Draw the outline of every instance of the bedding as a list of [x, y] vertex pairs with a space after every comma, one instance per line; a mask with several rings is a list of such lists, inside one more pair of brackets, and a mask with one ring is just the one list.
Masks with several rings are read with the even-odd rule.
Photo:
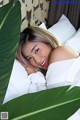
[[70, 46], [71, 47], [77, 51], [80, 52], [80, 27], [72, 38], [67, 40], [65, 44], [66, 46]]
[[59, 41], [60, 39], [60, 41], [62, 44], [63, 46], [65, 44], [67, 40], [71, 38], [76, 32], [76, 30], [72, 24], [70, 22], [68, 18], [64, 15], [62, 15], [58, 22], [48, 29], [48, 31], [54, 35]]
[[[16, 62], [14, 64], [13, 69], [14, 69], [15, 73], [13, 75], [13, 71], [12, 69], [12, 74], [11, 78], [10, 78], [10, 81], [7, 91], [4, 101], [4, 103], [10, 100], [11, 99], [12, 99], [21, 95], [24, 94], [29, 93], [27, 92], [29, 87], [28, 86], [30, 82], [26, 80], [28, 79], [27, 78], [28, 76], [26, 72], [22, 66], [18, 63], [19, 62], [15, 60]], [[72, 25], [66, 26], [67, 25], [65, 24], [66, 27], [64, 28], [67, 30], [66, 28], [68, 27], [71, 26], [70, 31], [71, 32], [73, 33], [70, 33], [71, 36], [66, 39], [67, 38], [63, 39], [63, 37], [65, 37], [65, 36], [64, 34], [63, 36], [63, 31], [64, 33], [65, 34], [66, 32], [63, 28], [63, 30], [62, 33], [61, 31], [62, 34], [62, 39], [60, 39], [60, 38], [61, 37], [57, 37], [57, 34], [56, 37], [58, 38], [59, 38], [61, 42], [63, 43], [61, 44], [65, 44], [67, 41], [68, 40], [76, 33], [76, 30], [75, 29]], [[74, 113], [74, 117], [69, 120], [79, 120], [80, 118], [80, 114], [79, 116], [80, 111], [76, 113], [76, 118]], [[53, 32], [53, 30], [51, 30], [52, 28], [56, 28], [55, 29], [56, 32], [57, 30], [56, 31], [57, 28], [54, 26], [50, 28], [50, 30], [50, 32]], [[60, 25], [62, 23], [60, 19], [59, 22]], [[13, 84], [12, 82], [11, 84], [11, 79], [12, 79], [13, 79]], [[79, 82], [77, 82], [76, 85], [79, 85]], [[19, 79], [16, 79], [16, 77], [19, 77]], [[16, 67], [18, 70], [15, 71]], [[70, 12], [70, 17], [71, 15], [71, 10]], [[20, 66], [15, 65], [16, 64], [16, 63]], [[42, 82], [42, 84], [46, 82], [43, 80], [45, 82]], [[10, 86], [11, 89], [9, 89], [9, 85]], [[76, 12], [76, 14], [78, 13], [80, 12]], [[60, 32], [61, 29], [58, 31]], [[30, 80], [32, 78], [29, 79], [27, 80]], [[76, 17], [75, 17], [76, 19], [78, 18]], [[68, 22], [70, 21], [65, 22], [67, 23]], [[16, 87], [13, 86], [16, 85]], [[18, 87], [18, 85], [19, 86], [19, 90]], [[53, 5], [52, 6], [54, 9]], [[14, 66], [15, 66], [15, 70], [14, 67]], [[31, 76], [32, 77], [33, 79], [33, 76]], [[43, 87], [44, 89], [44, 84]], [[32, 85], [31, 88], [33, 87]], [[75, 9], [74, 11], [76, 11]], [[76, 16], [78, 16], [77, 14]], [[64, 21], [63, 19], [62, 21]], [[60, 29], [61, 27], [62, 27], [61, 25]], [[68, 32], [69, 34], [69, 30]], [[70, 41], [72, 41], [71, 39]], [[70, 43], [69, 45], [71, 45]], [[13, 78], [12, 78], [12, 76], [13, 76]], [[72, 85], [74, 85], [73, 83]], [[10, 90], [12, 89], [12, 91]], [[16, 75], [18, 76], [15, 76]], [[19, 85], [18, 84], [19, 82]]]
[[28, 75], [23, 66], [15, 59], [11, 75], [8, 86], [5, 97], [3, 103], [3, 104], [10, 100], [20, 96], [24, 94], [36, 92], [46, 89], [45, 82], [46, 82], [42, 73], [40, 72], [34, 73], [30, 75]]
[[76, 113], [75, 111], [75, 114], [74, 114], [66, 120], [80, 120], [80, 109], [78, 109]]
[[[45, 82], [46, 82], [44, 76], [40, 73], [35, 74], [33, 75], [29, 75], [29, 77], [23, 66], [15, 59], [12, 71], [11, 78], [10, 76], [10, 81], [8, 87], [5, 97], [4, 102], [2, 103], [4, 103], [12, 99], [22, 95], [25, 94], [35, 92], [46, 89]], [[79, 43], [79, 39], [78, 39], [80, 35], [80, 29], [76, 32], [75, 28], [69, 23], [69, 20], [65, 17], [67, 16], [62, 15], [62, 16], [59, 21], [59, 22], [54, 25], [50, 28], [48, 30], [50, 33], [52, 30], [52, 35], [54, 31], [54, 34], [59, 35], [57, 36], [61, 35], [60, 37], [62, 37], [63, 34], [66, 34], [71, 30], [71, 35], [69, 36], [66, 35], [61, 39], [66, 38], [63, 40], [64, 42], [62, 43], [66, 43], [65, 42], [64, 40], [67, 39], [65, 40], [69, 39], [68, 40], [65, 45], [70, 45], [68, 46], [74, 45], [75, 47], [76, 48], [79, 50], [80, 48], [79, 46], [78, 48], [76, 47], [80, 45], [77, 43]], [[58, 25], [62, 26], [63, 25], [67, 23], [67, 21], [69, 25], [70, 24], [70, 26], [68, 26], [66, 31], [63, 33], [62, 30], [60, 34], [60, 28]], [[38, 27], [40, 27], [47, 30], [46, 25], [45, 27], [45, 23], [43, 23]], [[74, 34], [75, 32], [75, 34], [72, 38], [68, 39], [70, 37]], [[66, 85], [68, 84], [66, 81]], [[43, 81], [38, 81], [41, 80]], [[59, 27], [59, 29], [57, 28]], [[56, 34], [55, 32], [56, 30]], [[75, 42], [76, 40], [77, 42]], [[63, 30], [63, 27], [62, 28]], [[62, 35], [61, 34], [62, 32]]]
[[45, 22], [44, 22], [38, 26], [40, 27], [47, 30], [47, 28], [45, 24]]
[[46, 75], [47, 85], [48, 88], [52, 88], [62, 86], [69, 85], [76, 86], [80, 86], [80, 55], [78, 58], [70, 59], [62, 61], [55, 62], [49, 65], [48, 70]]
[[[36, 92], [46, 89], [45, 83], [46, 83], [45, 79], [42, 73], [40, 72], [38, 72], [34, 74], [28, 75], [28, 74], [22, 65], [15, 59], [14, 62], [12, 71], [10, 79], [7, 90], [3, 103], [3, 104], [10, 100], [20, 96], [24, 94]], [[43, 23], [38, 26], [42, 28], [45, 29], [46, 29], [46, 27], [44, 21]]]
[[[73, 3], [75, 4], [69, 4], [71, 3], [65, 4], [57, 4], [56, 5], [55, 0], [50, 0], [49, 9], [48, 17], [47, 26], [48, 28], [56, 23], [60, 18], [62, 14], [66, 15], [66, 16], [70, 21], [72, 24], [76, 29], [77, 30], [80, 26], [80, 4], [78, 4], [79, 1], [80, 3], [80, 0], [75, 0], [76, 3], [77, 1], [77, 4]], [[66, 0], [64, 0], [64, 3], [66, 3]], [[69, 2], [72, 0], [68, 0]], [[56, 0], [59, 1], [61, 0]]]
[[[25, 94], [39, 91], [45, 89], [46, 89], [45, 85], [45, 81], [46, 83], [44, 76], [40, 74], [42, 73], [38, 73], [35, 75], [36, 74], [32, 75], [29, 75], [29, 77], [23, 66], [15, 59], [13, 67], [12, 72], [10, 79], [10, 80], [6, 94], [5, 98], [3, 103], [4, 103], [12, 99], [22, 95]], [[72, 26], [71, 28], [67, 27], [70, 29], [68, 30], [66, 31], [68, 31], [71, 29], [74, 29], [72, 30], [73, 32], [71, 34], [75, 33], [75, 35], [69, 40], [68, 38], [68, 41], [66, 43], [66, 45], [70, 45], [68, 46], [72, 45], [70, 44], [71, 42], [74, 43], [71, 41], [75, 40], [75, 37], [78, 41], [79, 40], [78, 38], [80, 34], [80, 28], [77, 32], [77, 33], [74, 32], [76, 31], [72, 25], [71, 25]], [[61, 20], [60, 18], [59, 23], [56, 23], [57, 25], [65, 24], [66, 22], [64, 24], [64, 20], [65, 22], [67, 18], [63, 15], [62, 14]], [[53, 31], [57, 30], [57, 28], [58, 26], [55, 28], [56, 25], [54, 25], [49, 29], [47, 29]], [[46, 29], [45, 23], [43, 23], [38, 27], [43, 27], [41, 28]], [[41, 80], [43, 81], [36, 81], [38, 80], [42, 79]], [[66, 38], [67, 39], [67, 35], [65, 36]], [[65, 31], [64, 35], [66, 33]], [[80, 45], [78, 44], [77, 44], [78, 46]], [[31, 83], [32, 81], [32, 85]], [[60, 35], [60, 32], [59, 33]]]
[[[80, 57], [77, 58], [68, 60], [67, 60], [56, 62], [49, 65], [46, 77], [47, 82], [47, 86], [49, 89], [52, 88], [62, 86], [71, 85], [69, 89], [70, 89], [75, 86], [80, 86]], [[68, 119], [66, 120], [80, 120], [80, 109]]]
[[[71, 46], [71, 43], [75, 41], [70, 40], [73, 39], [75, 36], [77, 40], [78, 37], [80, 32], [80, 28], [77, 32], [76, 34], [76, 29], [74, 27], [70, 22], [68, 18], [63, 14], [60, 18], [57, 23], [53, 25], [49, 28], [47, 30], [47, 28], [44, 22], [38, 26], [48, 31], [54, 35], [62, 44], [62, 45], [66, 45], [64, 44]], [[69, 43], [67, 41], [73, 41]]]

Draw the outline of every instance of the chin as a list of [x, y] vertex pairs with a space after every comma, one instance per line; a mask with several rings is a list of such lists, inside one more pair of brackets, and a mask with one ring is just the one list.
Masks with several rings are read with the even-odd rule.
[[40, 67], [42, 68], [40, 69], [47, 70], [48, 67]]

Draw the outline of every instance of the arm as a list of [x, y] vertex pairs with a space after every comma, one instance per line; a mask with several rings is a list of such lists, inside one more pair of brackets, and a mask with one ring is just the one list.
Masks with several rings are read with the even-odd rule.
[[37, 72], [33, 66], [26, 66], [26, 64], [24, 64], [24, 63], [19, 61], [23, 67], [24, 67], [27, 74], [28, 74], [28, 78], [27, 76], [26, 81], [30, 81], [27, 83], [29, 83], [27, 87], [28, 87], [28, 91], [26, 92], [31, 93], [36, 92], [46, 89], [46, 81], [44, 76], [41, 72]]
[[44, 76], [41, 72], [37, 72], [35, 68], [31, 65], [27, 63], [26, 65], [26, 62], [23, 61], [24, 57], [23, 60], [21, 56], [18, 55], [20, 54], [16, 54], [16, 57], [19, 62], [24, 68], [26, 72], [27, 75], [28, 73], [27, 79], [26, 77], [26, 82], [28, 82], [27, 88], [28, 88], [27, 94], [28, 93], [37, 92], [38, 91], [46, 89], [46, 81]]
[[36, 71], [34, 67], [28, 63], [27, 62], [25, 58], [19, 53], [17, 51], [16, 55], [16, 58], [19, 62], [25, 69], [28, 75], [33, 74], [31, 73], [36, 73]]
[[51, 52], [49, 63], [50, 64], [54, 62], [65, 60], [75, 58], [80, 55], [79, 54], [77, 51], [76, 51], [67, 46], [61, 46], [59, 47], [58, 47]]
[[27, 78], [28, 81], [30, 81], [30, 85], [29, 88], [28, 93], [36, 92], [47, 89], [46, 84], [46, 80], [44, 76], [41, 72], [38, 72], [30, 74]]
[[35, 92], [46, 89], [46, 86], [45, 85], [46, 81], [44, 75], [42, 73], [38, 72], [28, 75], [21, 63], [19, 62], [16, 60], [15, 59], [11, 75], [8, 86], [5, 96], [3, 103], [3, 104], [10, 100], [11, 100], [20, 96], [26, 94], [30, 93]]

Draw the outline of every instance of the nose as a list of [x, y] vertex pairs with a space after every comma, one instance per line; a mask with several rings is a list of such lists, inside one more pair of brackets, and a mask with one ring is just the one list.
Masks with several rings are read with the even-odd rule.
[[35, 62], [40, 65], [41, 61], [41, 58], [40, 57], [36, 55], [35, 58]]

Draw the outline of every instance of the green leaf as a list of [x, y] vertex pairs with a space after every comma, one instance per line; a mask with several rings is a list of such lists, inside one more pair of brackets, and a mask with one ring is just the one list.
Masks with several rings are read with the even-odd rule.
[[42, 91], [37, 93], [33, 93], [25, 95], [22, 96], [10, 101], [2, 106], [0, 110], [1, 111], [5, 111], [9, 112], [9, 119], [14, 120], [65, 120], [73, 114], [80, 106], [80, 87], [76, 87], [68, 91], [67, 91], [69, 87], [70, 86], [65, 86], [67, 87], [63, 87], [51, 89]]
[[6, 5], [4, 5], [4, 6], [0, 8], [0, 105], [2, 104], [6, 91], [10, 77], [11, 73], [14, 60], [16, 51], [18, 44], [20, 31], [21, 19], [20, 2], [18, 2], [14, 5], [12, 1]]
[[3, 101], [6, 91], [9, 81], [12, 69], [13, 64], [15, 57], [16, 50], [18, 45], [20, 31], [21, 19], [20, 4], [18, 1], [14, 6], [13, 2], [11, 2], [1, 8], [0, 9], [0, 106], [0, 112], [9, 112], [9, 120], [65, 120], [73, 114], [80, 106], [80, 87], [76, 87], [71, 89], [72, 90], [68, 90], [69, 86], [56, 88], [42, 91], [41, 92], [33, 93], [25, 95], [22, 96], [10, 101], [3, 105], [1, 105]]

